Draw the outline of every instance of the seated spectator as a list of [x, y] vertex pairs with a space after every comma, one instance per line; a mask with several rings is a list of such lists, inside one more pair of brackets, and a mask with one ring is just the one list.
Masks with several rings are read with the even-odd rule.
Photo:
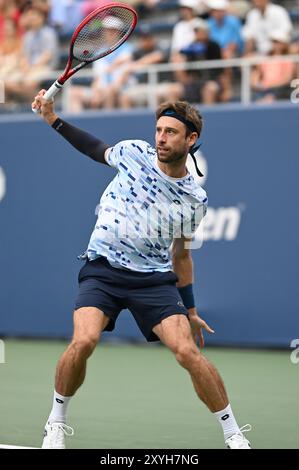
[[[291, 92], [290, 83], [295, 76], [296, 66], [292, 60], [278, 60], [274, 62], [268, 62], [262, 63], [256, 66], [251, 75], [251, 85], [255, 93], [255, 100], [261, 103], [269, 103], [279, 99], [289, 99]], [[270, 35], [271, 43], [272, 44], [269, 56], [280, 56], [289, 53], [289, 36], [283, 31], [278, 30]]]
[[30, 7], [25, 11], [24, 16], [26, 17], [24, 22], [28, 29], [25, 34], [23, 40], [22, 57], [19, 66], [18, 74], [8, 78], [6, 82], [6, 91], [9, 96], [13, 96], [20, 99], [27, 99], [32, 97], [38, 88], [41, 81], [41, 75], [54, 69], [57, 63], [58, 49], [58, 45], [56, 35], [54, 30], [45, 24], [45, 15], [41, 10]]
[[[91, 87], [77, 86], [72, 86], [70, 90], [69, 111], [73, 113], [79, 113], [85, 108], [98, 108], [102, 107], [109, 108], [115, 108], [117, 105], [121, 86], [123, 82], [123, 76], [124, 66], [131, 60], [132, 52], [132, 46], [127, 42], [112, 53], [93, 63], [94, 78]], [[112, 46], [116, 44], [120, 37], [120, 33], [123, 29], [123, 22], [117, 17], [107, 16], [103, 22], [105, 40], [108, 46]]]
[[139, 31], [139, 39], [137, 47], [132, 55], [132, 60], [125, 68], [123, 75], [123, 85], [130, 84], [124, 90], [120, 97], [120, 106], [123, 108], [129, 108], [133, 106], [147, 106], [149, 96], [156, 94], [158, 101], [162, 101], [169, 97], [169, 89], [172, 85], [169, 83], [159, 83], [154, 88], [149, 85], [148, 80], [148, 74], [143, 72], [139, 72], [139, 68], [149, 65], [165, 62], [168, 54], [158, 45], [154, 36], [147, 25], [144, 25]]
[[18, 24], [20, 16], [20, 12], [16, 4], [13, 0], [7, 2], [7, 0], [0, 0], [0, 44], [3, 39], [4, 39], [5, 35], [5, 30], [6, 28], [5, 23], [6, 19], [13, 19], [18, 26]]
[[[186, 71], [184, 78], [178, 85], [180, 89], [178, 98], [187, 100], [192, 103], [196, 103], [201, 102], [205, 104], [211, 104], [222, 101], [227, 101], [231, 95], [231, 91], [223, 87], [223, 83], [225, 83], [222, 79], [223, 73], [222, 69], [200, 69]], [[219, 44], [210, 39], [210, 29], [208, 23], [201, 19], [195, 19], [194, 24], [195, 38], [193, 42], [180, 51], [180, 62], [207, 60], [221, 60], [221, 50]]]
[[0, 43], [0, 56], [1, 60], [0, 65], [0, 80], [5, 80], [9, 77], [13, 77], [14, 73], [18, 71], [19, 64], [21, 56], [21, 49], [22, 43], [18, 33], [17, 25], [16, 21], [10, 18], [7, 18], [4, 23], [4, 39]]
[[210, 10], [210, 17], [208, 21], [210, 28], [210, 35], [211, 39], [220, 45], [221, 49], [222, 59], [228, 59], [238, 56], [242, 51], [243, 44], [241, 32], [242, 32], [241, 22], [238, 18], [228, 13], [229, 4], [228, 0], [207, 0], [207, 4]]
[[174, 27], [171, 42], [171, 52], [172, 58], [184, 47], [189, 45], [194, 39], [195, 35], [194, 36], [193, 21], [196, 16], [196, 0], [179, 0], [179, 5], [180, 21], [178, 21]]
[[279, 5], [274, 4], [268, 0], [252, 0], [254, 7], [247, 15], [245, 25], [243, 29], [243, 35], [246, 42], [245, 45], [245, 54], [248, 55], [256, 52], [260, 54], [268, 54], [271, 50], [272, 44], [270, 35], [277, 30], [282, 31], [290, 36], [293, 28], [290, 18], [286, 9]]

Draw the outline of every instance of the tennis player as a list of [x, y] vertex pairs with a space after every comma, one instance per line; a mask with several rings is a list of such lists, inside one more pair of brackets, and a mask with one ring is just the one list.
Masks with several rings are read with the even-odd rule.
[[71, 399], [84, 380], [87, 360], [97, 345], [102, 331], [112, 331], [120, 311], [126, 308], [130, 310], [147, 341], [161, 341], [172, 351], [179, 364], [189, 372], [197, 395], [214, 415], [222, 427], [226, 446], [232, 449], [250, 449], [250, 445], [243, 432], [251, 429], [249, 424], [240, 429], [233, 414], [222, 379], [216, 369], [200, 351], [196, 344], [197, 339], [204, 346], [203, 329], [210, 333], [215, 333], [198, 314], [195, 306], [193, 292], [193, 266], [189, 242], [206, 211], [207, 197], [205, 192], [186, 169], [186, 161], [201, 133], [202, 119], [198, 111], [186, 102], [168, 102], [161, 105], [156, 112], [156, 150], [146, 142], [139, 140], [126, 140], [111, 146], [62, 120], [55, 113], [53, 105], [42, 98], [46, 90], [42, 90], [35, 98], [33, 105], [48, 124], [78, 150], [98, 162], [116, 168], [117, 174], [101, 196], [98, 218], [87, 249], [84, 255], [85, 263], [79, 273], [79, 290], [74, 313], [74, 332], [72, 341], [60, 359], [57, 366], [53, 406], [45, 427], [43, 448], [65, 448], [65, 436], [73, 435], [73, 429], [66, 424], [67, 408]]

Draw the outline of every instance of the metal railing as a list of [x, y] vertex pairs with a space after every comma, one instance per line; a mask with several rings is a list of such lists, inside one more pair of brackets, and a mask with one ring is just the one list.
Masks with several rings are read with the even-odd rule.
[[[299, 59], [299, 55], [285, 55], [281, 56], [260, 56], [222, 60], [215, 60], [179, 63], [165, 63], [152, 65], [138, 68], [138, 73], [144, 73], [148, 74], [148, 106], [151, 110], [156, 108], [158, 99], [157, 95], [151, 91], [159, 84], [159, 74], [167, 72], [174, 72], [188, 70], [207, 70], [216, 69], [239, 68], [241, 72], [240, 102], [244, 105], [250, 104], [251, 100], [251, 86], [250, 82], [251, 68], [256, 65], [264, 63], [280, 61], [292, 61], [299, 66]], [[65, 83], [62, 93], [62, 109], [67, 112], [69, 108], [69, 90], [72, 84], [71, 78]], [[80, 71], [76, 78], [86, 78], [93, 79], [95, 76], [93, 70], [89, 69]], [[41, 80], [55, 80], [60, 73], [56, 71], [49, 73], [39, 76]], [[298, 68], [298, 79], [299, 77], [299, 67]]]

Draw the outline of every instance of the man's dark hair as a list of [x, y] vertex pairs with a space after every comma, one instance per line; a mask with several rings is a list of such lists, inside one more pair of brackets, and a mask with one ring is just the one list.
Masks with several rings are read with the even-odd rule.
[[[201, 133], [203, 122], [202, 116], [196, 108], [187, 102], [183, 101], [177, 101], [175, 102], [169, 101], [167, 102], [163, 102], [158, 108], [156, 112], [156, 120], [160, 119], [161, 116], [168, 110], [172, 111], [186, 120], [191, 122], [194, 126], [199, 137]], [[187, 131], [186, 135], [188, 136], [193, 132], [187, 126]]]

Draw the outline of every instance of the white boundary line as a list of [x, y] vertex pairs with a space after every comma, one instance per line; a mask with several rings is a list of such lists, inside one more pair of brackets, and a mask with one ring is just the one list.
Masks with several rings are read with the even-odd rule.
[[30, 447], [16, 446], [0, 444], [0, 449], [39, 449], [35, 447]]

